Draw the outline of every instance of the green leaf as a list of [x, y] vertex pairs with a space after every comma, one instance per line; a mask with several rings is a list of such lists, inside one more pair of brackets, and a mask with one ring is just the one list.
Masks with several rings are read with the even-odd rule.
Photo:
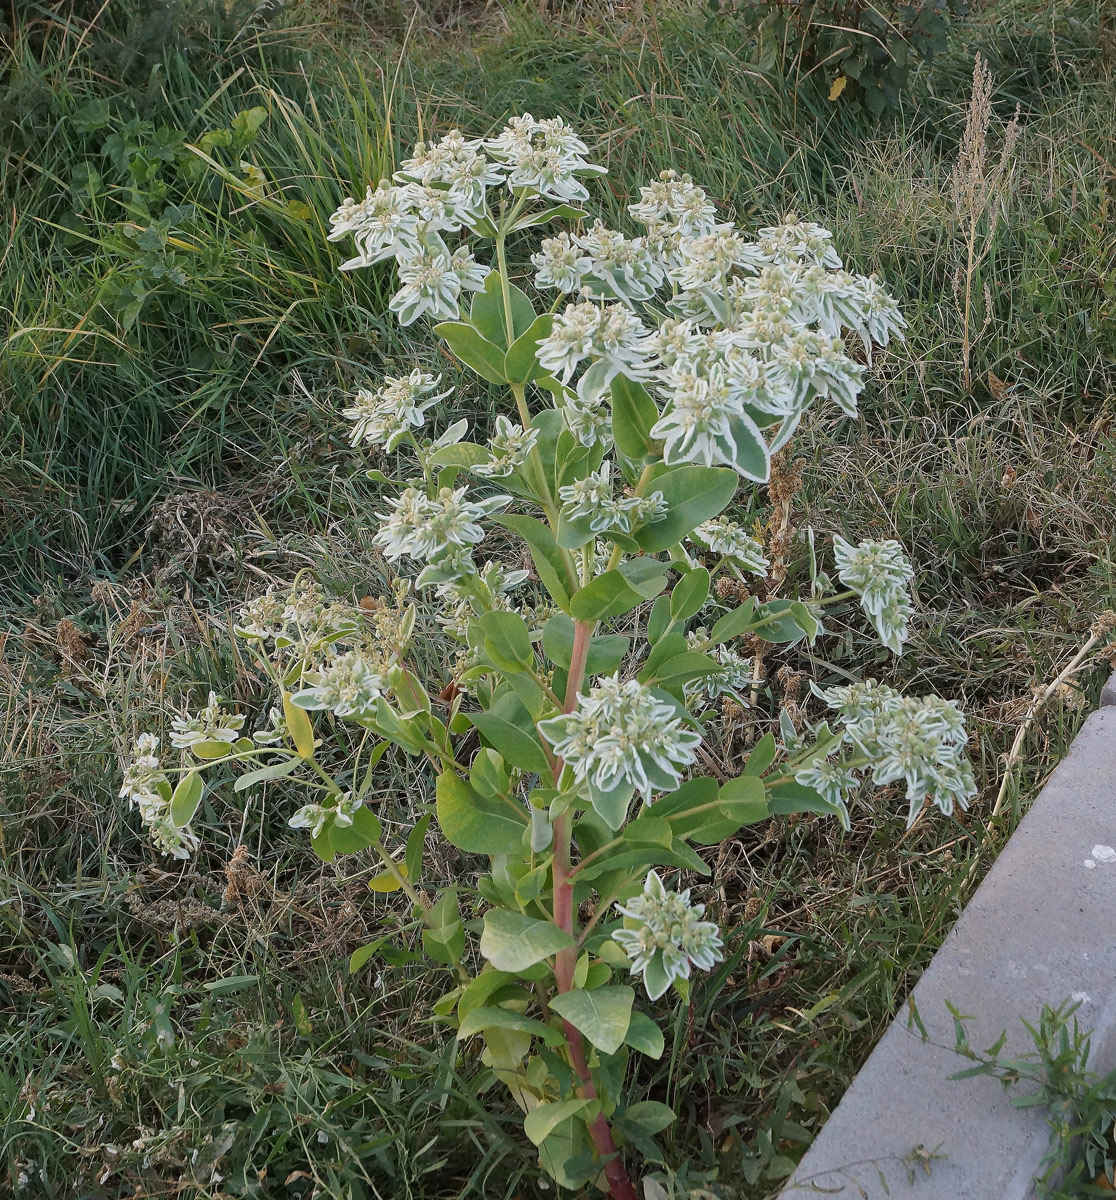
[[827, 800], [814, 790], [792, 781], [788, 781], [771, 788], [767, 795], [771, 812], [782, 815], [808, 812], [841, 816], [841, 807]]
[[670, 627], [672, 619], [670, 615], [670, 599], [666, 596], [660, 596], [655, 602], [649, 615], [646, 630], [646, 636], [649, 643], [653, 646], [665, 635]]
[[646, 811], [625, 827], [623, 836], [625, 841], [634, 844], [643, 844], [660, 846], [670, 848], [673, 840], [672, 826], [669, 821], [650, 812]]
[[513, 226], [513, 230], [519, 230], [547, 223], [551, 220], [560, 217], [575, 221], [583, 218], [587, 215], [584, 211], [569, 204], [561, 203], [552, 206], [540, 211], [526, 214], [518, 219]]
[[[590, 676], [614, 671], [630, 649], [631, 639], [620, 635], [600, 635], [591, 638], [586, 659], [586, 674]], [[557, 614], [548, 621], [543, 630], [543, 650], [547, 657], [556, 665], [568, 671], [571, 665], [574, 636], [574, 622], [564, 614]]]
[[571, 935], [553, 923], [501, 908], [492, 908], [486, 912], [480, 946], [481, 952], [496, 969], [504, 971], [519, 972], [576, 944]]
[[283, 691], [283, 712], [288, 731], [301, 758], [306, 759], [313, 757], [315, 744], [312, 722], [306, 711], [293, 703], [290, 693]]
[[625, 1124], [636, 1127], [645, 1134], [652, 1136], [666, 1129], [677, 1120], [676, 1114], [668, 1105], [654, 1101], [639, 1101], [624, 1109], [621, 1118]]
[[620, 615], [641, 604], [645, 598], [632, 588], [619, 570], [613, 569], [598, 576], [574, 594], [570, 603], [570, 611], [575, 618], [585, 621], [598, 621]]
[[719, 673], [722, 669], [722, 665], [714, 659], [700, 652], [687, 650], [669, 658], [659, 666], [656, 679], [663, 688], [675, 688], [694, 679], [706, 677]]
[[590, 1109], [599, 1111], [599, 1101], [592, 1099], [574, 1099], [563, 1101], [537, 1104], [524, 1119], [524, 1131], [535, 1146], [540, 1146], [555, 1129], [564, 1122], [575, 1117], [587, 1118]]
[[744, 477], [759, 483], [767, 482], [770, 474], [770, 451], [755, 422], [748, 416], [741, 414], [728, 419], [729, 438], [734, 448], [733, 460], [736, 467]]
[[[501, 278], [498, 271], [492, 270], [485, 278], [485, 290], [474, 294], [470, 309], [470, 321], [484, 338], [499, 348], [502, 371], [503, 363], [503, 353], [509, 350]], [[534, 309], [528, 297], [514, 284], [508, 283], [508, 290], [512, 315], [513, 341], [525, 333], [535, 319]]]
[[696, 815], [673, 826], [677, 834], [684, 836], [700, 845], [714, 845], [733, 835], [741, 828], [767, 819], [771, 814], [764, 785], [756, 776], [742, 775], [729, 781], [720, 788], [716, 798], [716, 809]]
[[254, 786], [258, 783], [287, 777], [297, 768], [301, 761], [300, 757], [289, 757], [238, 777], [234, 784], [234, 791], [240, 793]]
[[390, 940], [390, 935], [386, 935], [355, 950], [349, 958], [349, 973], [354, 974], [370, 960], [382, 946]]
[[483, 378], [492, 383], [502, 384], [507, 382], [504, 375], [504, 349], [483, 337], [474, 324], [457, 321], [440, 323], [434, 327], [434, 331], [443, 338], [454, 355]]
[[821, 629], [820, 623], [810, 611], [806, 605], [800, 602], [792, 602], [790, 611], [796, 623], [811, 643], [815, 640]]
[[545, 374], [537, 359], [538, 342], [550, 334], [553, 321], [553, 313], [544, 313], [533, 321], [529, 328], [517, 338], [506, 353], [504, 370], [509, 381], [515, 383], [526, 383]]
[[755, 601], [754, 597], [749, 597], [742, 605], [718, 619], [711, 632], [711, 640], [714, 645], [725, 643], [750, 631], [756, 622]]
[[180, 829], [187, 825], [196, 812], [203, 796], [204, 786], [201, 775], [196, 771], [190, 771], [179, 780], [173, 792], [170, 804], [170, 814], [171, 822]]
[[455, 467], [463, 467], [468, 468], [491, 461], [492, 455], [488, 448], [471, 442], [459, 442], [437, 448], [426, 458], [429, 465], [436, 468]]
[[710, 587], [710, 574], [704, 567], [697, 567], [686, 573], [674, 587], [670, 595], [670, 612], [672, 620], [680, 622], [685, 621], [694, 616], [702, 607], [708, 598]]
[[638, 674], [640, 682], [656, 678], [662, 665], [670, 659], [688, 651], [688, 644], [684, 635], [677, 632], [672, 632], [660, 637], [655, 643], [647, 659]]
[[465, 946], [465, 935], [457, 900], [456, 889], [447, 887], [441, 894], [437, 902], [426, 914], [424, 918], [426, 925], [422, 933], [423, 947], [428, 956], [437, 962], [452, 966], [460, 958]]
[[665, 1047], [664, 1036], [652, 1018], [639, 1010], [633, 1010], [624, 1042], [644, 1055], [657, 1060], [661, 1058]]
[[493, 1028], [511, 1029], [539, 1037], [547, 1046], [557, 1046], [563, 1044], [565, 1039], [562, 1033], [541, 1021], [524, 1015], [507, 1008], [482, 1006], [470, 1010], [462, 1020], [457, 1036], [458, 1040], [463, 1040], [475, 1034]]
[[328, 830], [329, 841], [334, 851], [340, 854], [356, 853], [366, 848], [379, 838], [382, 831], [380, 822], [372, 812], [365, 807], [360, 807], [353, 815], [352, 825], [347, 826], [331, 825]]
[[403, 870], [409, 882], [417, 884], [421, 880], [423, 855], [425, 843], [425, 836], [434, 815], [428, 812], [418, 821], [408, 836], [406, 843]]
[[436, 808], [439, 825], [444, 835], [451, 844], [464, 852], [491, 855], [519, 855], [527, 818], [520, 819], [513, 806], [505, 802], [482, 798], [462, 778], [451, 772], [444, 772], [439, 776], [436, 787]]
[[612, 832], [618, 830], [626, 819], [634, 789], [630, 783], [622, 781], [607, 792], [590, 783], [589, 788], [590, 800], [594, 811]]
[[537, 730], [528, 711], [514, 694], [507, 693], [487, 712], [465, 714], [469, 721], [477, 728], [488, 743], [508, 762], [525, 770], [542, 774], [550, 770], [550, 765]]
[[516, 613], [505, 611], [489, 611], [474, 619], [482, 631], [485, 650], [489, 657], [497, 666], [509, 671], [519, 671], [534, 665], [534, 656], [528, 628], [523, 618]]
[[743, 773], [752, 776], [760, 776], [773, 762], [777, 753], [777, 743], [772, 733], [766, 733], [753, 747], [744, 766]]
[[[598, 576], [571, 597], [570, 612], [576, 619], [588, 621], [598, 621], [621, 615], [659, 593], [665, 585], [666, 580], [662, 564], [649, 560], [634, 560], [623, 565], [626, 569], [612, 569]], [[653, 562], [653, 570], [641, 565], [637, 572], [629, 568], [646, 561]]]
[[655, 476], [647, 489], [647, 495], [660, 490], [670, 510], [663, 519], [639, 528], [633, 535], [640, 547], [649, 552], [666, 550], [692, 532], [697, 525], [719, 514], [733, 499], [739, 480], [735, 472], [729, 469], [688, 465], [674, 468]]
[[577, 587], [576, 579], [571, 579], [568, 561], [559, 548], [549, 528], [537, 519], [522, 515], [505, 515], [491, 517], [493, 523], [508, 529], [522, 538], [527, 544], [540, 579], [555, 602], [564, 610], [568, 610], [570, 605], [571, 587]]
[[606, 1054], [614, 1054], [623, 1043], [629, 1027], [634, 999], [634, 989], [625, 985], [611, 985], [589, 991], [577, 990], [560, 993], [551, 999], [550, 1008], [580, 1031], [593, 1045]]
[[254, 974], [225, 977], [211, 982], [203, 983], [203, 987], [206, 991], [215, 996], [221, 996], [231, 994], [251, 987], [259, 982], [259, 976]]
[[660, 445], [651, 435], [651, 429], [659, 418], [658, 409], [647, 391], [640, 383], [634, 382], [618, 374], [611, 383], [612, 409], [612, 427], [615, 444], [620, 453], [637, 463], [641, 462], [646, 455], [657, 453]]
[[778, 644], [790, 644], [800, 640], [804, 636], [804, 632], [795, 617], [794, 608], [798, 602], [787, 600], [772, 600], [757, 606], [757, 618], [775, 617], [755, 626], [754, 631], [763, 640]]
[[192, 744], [189, 748], [191, 753], [196, 757], [205, 760], [213, 760], [223, 758], [229, 755], [233, 749], [232, 743], [221, 741], [209, 740]]

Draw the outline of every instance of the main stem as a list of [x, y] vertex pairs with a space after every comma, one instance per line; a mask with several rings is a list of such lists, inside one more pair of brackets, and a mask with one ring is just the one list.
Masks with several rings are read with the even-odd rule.
[[[554, 919], [556, 924], [572, 937], [574, 933], [573, 884], [571, 877], [571, 814], [567, 811], [554, 821]], [[604, 1172], [613, 1200], [638, 1200], [637, 1193], [624, 1167], [603, 1112], [587, 1126], [596, 1151], [605, 1162]], [[563, 712], [572, 712], [577, 705], [579, 691], [584, 678], [593, 623], [578, 620], [575, 624], [573, 647]], [[578, 1093], [582, 1098], [597, 1099], [597, 1094], [586, 1056], [582, 1035], [570, 1022], [562, 1019], [571, 1064], [580, 1082]], [[558, 993], [572, 991], [577, 958], [577, 946], [570, 946], [556, 954], [555, 978]], [[556, 782], [563, 768], [560, 762], [555, 771]]]

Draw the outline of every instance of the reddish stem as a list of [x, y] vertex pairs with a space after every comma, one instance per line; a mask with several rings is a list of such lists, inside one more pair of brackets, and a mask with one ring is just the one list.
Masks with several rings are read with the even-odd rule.
[[[574, 931], [573, 884], [571, 877], [571, 818], [568, 812], [555, 819], [554, 827], [554, 920], [557, 925], [572, 936]], [[638, 1200], [637, 1194], [624, 1166], [603, 1113], [599, 1113], [587, 1128], [599, 1156], [605, 1161], [604, 1171], [612, 1200]], [[583, 681], [593, 623], [576, 621], [570, 668], [563, 711], [570, 712], [576, 707], [578, 694]], [[571, 1064], [580, 1082], [577, 1092], [582, 1098], [597, 1099], [597, 1094], [585, 1053], [582, 1035], [570, 1022], [562, 1020]], [[558, 993], [572, 991], [577, 958], [577, 946], [571, 946], [558, 952], [555, 963], [555, 979]], [[559, 761], [555, 774], [556, 783], [563, 767]]]

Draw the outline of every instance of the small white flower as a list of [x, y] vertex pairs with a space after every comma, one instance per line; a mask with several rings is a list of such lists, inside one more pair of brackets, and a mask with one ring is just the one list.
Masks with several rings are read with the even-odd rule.
[[507, 170], [506, 184], [511, 190], [532, 192], [542, 197], [562, 202], [577, 202], [588, 198], [588, 192], [577, 176], [589, 174], [603, 174], [605, 169], [587, 161], [587, 146], [560, 117], [536, 121], [529, 113], [513, 118], [499, 135], [485, 143], [485, 150]]
[[489, 462], [478, 464], [472, 468], [476, 474], [491, 478], [502, 478], [508, 476], [525, 463], [538, 440], [539, 432], [536, 428], [525, 429], [502, 414], [496, 417], [496, 430], [491, 441], [491, 450], [493, 457]]
[[[719, 663], [720, 671], [696, 680], [686, 686], [686, 694], [691, 697], [703, 696], [711, 700], [724, 695], [730, 695], [747, 705], [742, 694], [753, 686], [754, 667], [750, 660], [727, 645], [721, 644], [707, 652]], [[692, 640], [696, 642], [701, 639], [695, 635]]]
[[742, 527], [724, 517], [717, 517], [700, 524], [695, 528], [693, 536], [696, 541], [708, 547], [712, 553], [730, 559], [734, 565], [754, 575], [766, 577], [769, 565], [760, 543], [746, 533]]
[[540, 722], [538, 726], [558, 757], [572, 768], [576, 781], [605, 794], [626, 786], [640, 792], [648, 804], [654, 792], [672, 789], [679, 784], [681, 770], [695, 762], [695, 747], [701, 743], [700, 733], [686, 727], [673, 708], [656, 698], [652, 691], [634, 679], [622, 682], [618, 673], [604, 679], [580, 698], [576, 710]]
[[292, 696], [292, 701], [301, 708], [314, 711], [327, 710], [340, 717], [364, 716], [373, 708], [376, 702], [389, 688], [383, 672], [358, 652], [354, 651], [339, 655], [325, 666], [307, 676], [310, 686], [300, 690]]
[[658, 180], [640, 189], [640, 201], [630, 205], [628, 211], [636, 219], [661, 236], [675, 234], [686, 237], [695, 237], [710, 232], [715, 224], [716, 210], [704, 190], [696, 185], [688, 174], [679, 176], [674, 170], [661, 172]]
[[397, 260], [399, 281], [402, 286], [389, 303], [389, 309], [396, 314], [402, 326], [410, 325], [424, 315], [437, 319], [456, 319], [459, 314], [459, 301], [462, 285], [448, 248], [437, 235], [430, 235], [416, 248], [400, 255]]
[[288, 821], [288, 827], [296, 829], [310, 829], [313, 840], [321, 837], [327, 826], [348, 827], [352, 825], [356, 812], [363, 807], [363, 802], [353, 798], [348, 791], [332, 797], [332, 803], [320, 804], [308, 804], [299, 809]]
[[691, 902], [689, 889], [681, 893], [667, 891], [656, 871], [651, 870], [646, 878], [643, 892], [617, 909], [626, 919], [624, 928], [613, 931], [612, 938], [630, 959], [632, 975], [642, 974], [649, 999], [656, 999], [663, 995], [676, 979], [689, 979], [693, 968], [708, 971], [724, 959], [722, 938], [716, 923], [702, 920], [706, 907]]
[[652, 334], [635, 315], [621, 304], [600, 305], [587, 301], [568, 305], [555, 317], [551, 333], [538, 343], [538, 362], [546, 370], [567, 384], [581, 362], [587, 359], [604, 360], [609, 366], [599, 383], [604, 386], [618, 373], [635, 380], [651, 378], [654, 352]]
[[903, 780], [909, 805], [908, 827], [913, 823], [927, 797], [945, 814], [950, 816], [956, 804], [963, 808], [977, 790], [972, 767], [964, 752], [967, 740], [966, 721], [956, 704], [936, 696], [906, 697], [891, 688], [869, 679], [863, 683], [823, 690], [811, 684], [811, 689], [834, 709], [852, 744], [869, 760], [873, 781], [880, 786]]
[[404, 437], [423, 426], [426, 413], [434, 404], [452, 394], [452, 389], [437, 391], [442, 377], [415, 368], [405, 377], [388, 376], [376, 391], [361, 389], [355, 395], [353, 405], [343, 410], [343, 416], [353, 422], [350, 444], [383, 445], [386, 450], [393, 450]]
[[171, 744], [177, 748], [189, 748], [205, 742], [213, 742], [229, 745], [236, 741], [245, 719], [243, 715], [236, 715], [223, 708], [216, 694], [210, 691], [207, 707], [197, 714], [175, 719], [172, 723]]
[[803, 261], [838, 270], [842, 264], [832, 245], [832, 233], [814, 222], [801, 222], [789, 216], [782, 224], [761, 228], [758, 234], [758, 245], [760, 250], [769, 261], [779, 263], [790, 263]]
[[330, 219], [331, 231], [327, 238], [333, 242], [352, 234], [360, 254], [342, 265], [342, 271], [360, 268], [405, 253], [418, 251], [420, 218], [412, 209], [410, 188], [396, 187], [384, 181], [374, 190], [369, 186], [364, 200], [359, 202], [347, 197]]
[[384, 548], [385, 556], [392, 560], [405, 555], [430, 562], [454, 547], [463, 547], [481, 542], [485, 534], [480, 520], [508, 504], [511, 497], [501, 495], [476, 501], [466, 499], [467, 488], [463, 487], [456, 489], [442, 488], [433, 500], [414, 487], [407, 489], [399, 496], [390, 512], [378, 515], [380, 527], [372, 541]]
[[587, 266], [579, 248], [573, 242], [569, 234], [564, 232], [555, 236], [542, 239], [540, 251], [531, 256], [531, 261], [536, 269], [535, 285], [541, 289], [551, 288], [563, 292], [578, 292], [581, 288]]
[[893, 540], [879, 541], [863, 541], [855, 547], [839, 535], [834, 535], [835, 560], [840, 580], [860, 597], [862, 606], [885, 646], [900, 655], [908, 634], [909, 619], [913, 611], [908, 587], [914, 577], [914, 572], [899, 543]]

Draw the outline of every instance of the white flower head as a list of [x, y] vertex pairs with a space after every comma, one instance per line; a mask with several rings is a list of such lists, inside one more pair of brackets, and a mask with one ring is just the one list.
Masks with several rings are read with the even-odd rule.
[[217, 694], [210, 691], [207, 707], [197, 714], [189, 714], [172, 722], [171, 744], [177, 748], [190, 748], [202, 743], [211, 742], [229, 745], [236, 741], [245, 719], [243, 715], [236, 715], [223, 708]]
[[604, 168], [588, 162], [588, 147], [560, 117], [537, 120], [528, 113], [513, 118], [499, 135], [485, 143], [486, 152], [505, 168], [507, 186], [514, 192], [522, 191], [560, 202], [577, 202], [588, 198], [588, 192], [578, 176], [604, 174]]
[[485, 463], [480, 463], [472, 468], [476, 474], [491, 478], [505, 478], [525, 463], [538, 440], [539, 432], [537, 428], [525, 429], [502, 414], [496, 417], [496, 429], [491, 441], [492, 459]]
[[480, 500], [467, 499], [467, 489], [463, 487], [456, 489], [442, 488], [433, 499], [418, 489], [410, 487], [397, 498], [391, 511], [377, 516], [381, 526], [372, 540], [383, 548], [386, 558], [393, 560], [404, 555], [430, 563], [453, 548], [460, 548], [479, 543], [484, 538], [483, 518], [508, 504], [511, 497], [500, 495]]
[[577, 292], [581, 289], [587, 266], [579, 248], [568, 233], [562, 232], [555, 236], [542, 239], [540, 250], [531, 256], [531, 261], [536, 269], [535, 284], [539, 289], [553, 289], [568, 293]]
[[538, 343], [538, 362], [546, 370], [567, 384], [579, 365], [587, 359], [604, 360], [608, 367], [599, 383], [604, 386], [618, 373], [634, 380], [651, 378], [654, 361], [653, 335], [633, 313], [622, 304], [600, 305], [587, 301], [570, 304], [554, 318], [551, 333]]
[[301, 708], [314, 711], [327, 710], [340, 717], [360, 717], [368, 714], [388, 688], [386, 677], [377, 664], [371, 662], [359, 652], [352, 651], [338, 655], [323, 667], [306, 675], [310, 685], [292, 695], [292, 702]]
[[667, 890], [655, 870], [651, 870], [646, 878], [643, 892], [616, 909], [626, 918], [624, 928], [613, 931], [612, 938], [630, 959], [632, 975], [642, 974], [648, 997], [654, 1000], [662, 996], [676, 979], [689, 979], [693, 968], [708, 971], [724, 959], [722, 938], [716, 923], [702, 920], [705, 905], [691, 903], [689, 889], [680, 893]]
[[350, 827], [353, 823], [355, 814], [363, 807], [363, 802], [352, 797], [348, 791], [332, 797], [332, 803], [320, 804], [308, 804], [299, 809], [288, 821], [289, 828], [298, 829], [310, 829], [312, 839], [318, 839], [328, 827]]
[[625, 786], [640, 792], [647, 804], [655, 792], [676, 788], [680, 780], [680, 772], [695, 761], [695, 747], [701, 743], [701, 734], [685, 726], [673, 708], [656, 697], [651, 689], [633, 679], [622, 683], [619, 673], [605, 678], [580, 698], [576, 709], [541, 722], [538, 726], [558, 757], [571, 768], [578, 783], [607, 794]]
[[351, 444], [383, 445], [386, 450], [393, 450], [404, 437], [423, 426], [426, 413], [432, 406], [452, 393], [452, 389], [437, 390], [442, 378], [415, 367], [406, 377], [388, 376], [375, 391], [363, 389], [356, 391], [353, 405], [343, 410], [343, 416], [354, 423], [350, 438]]
[[972, 766], [965, 754], [967, 735], [965, 718], [955, 703], [935, 696], [908, 697], [887, 686], [868, 680], [863, 683], [823, 690], [811, 684], [811, 689], [835, 711], [852, 744], [868, 759], [874, 782], [880, 786], [903, 780], [909, 805], [908, 828], [928, 798], [946, 815], [951, 815], [956, 804], [963, 808], [977, 791]]
[[908, 635], [909, 620], [913, 610], [909, 590], [914, 572], [900, 544], [894, 540], [878, 541], [863, 541], [855, 547], [839, 535], [834, 535], [835, 559], [840, 580], [860, 597], [861, 603], [884, 645], [899, 655]]
[[843, 265], [832, 244], [832, 233], [816, 223], [799, 221], [791, 215], [778, 225], [761, 228], [758, 233], [758, 248], [769, 261], [777, 263], [791, 263], [804, 261], [837, 270]]
[[694, 529], [693, 539], [707, 547], [712, 553], [729, 559], [732, 565], [757, 576], [766, 577], [770, 563], [765, 557], [762, 546], [739, 525], [724, 517], [720, 516], [701, 523]]
[[408, 187], [396, 187], [383, 180], [374, 191], [369, 185], [363, 201], [346, 198], [330, 219], [331, 231], [327, 238], [333, 242], [350, 235], [354, 238], [359, 252], [356, 257], [342, 264], [343, 271], [367, 266], [405, 252], [415, 253], [419, 245], [420, 217], [413, 211], [411, 191]]
[[641, 188], [639, 201], [630, 205], [628, 211], [638, 221], [660, 236], [676, 234], [685, 237], [696, 237], [712, 231], [715, 225], [716, 211], [704, 190], [695, 184], [688, 174], [680, 175], [671, 169], [661, 173], [657, 181]]

